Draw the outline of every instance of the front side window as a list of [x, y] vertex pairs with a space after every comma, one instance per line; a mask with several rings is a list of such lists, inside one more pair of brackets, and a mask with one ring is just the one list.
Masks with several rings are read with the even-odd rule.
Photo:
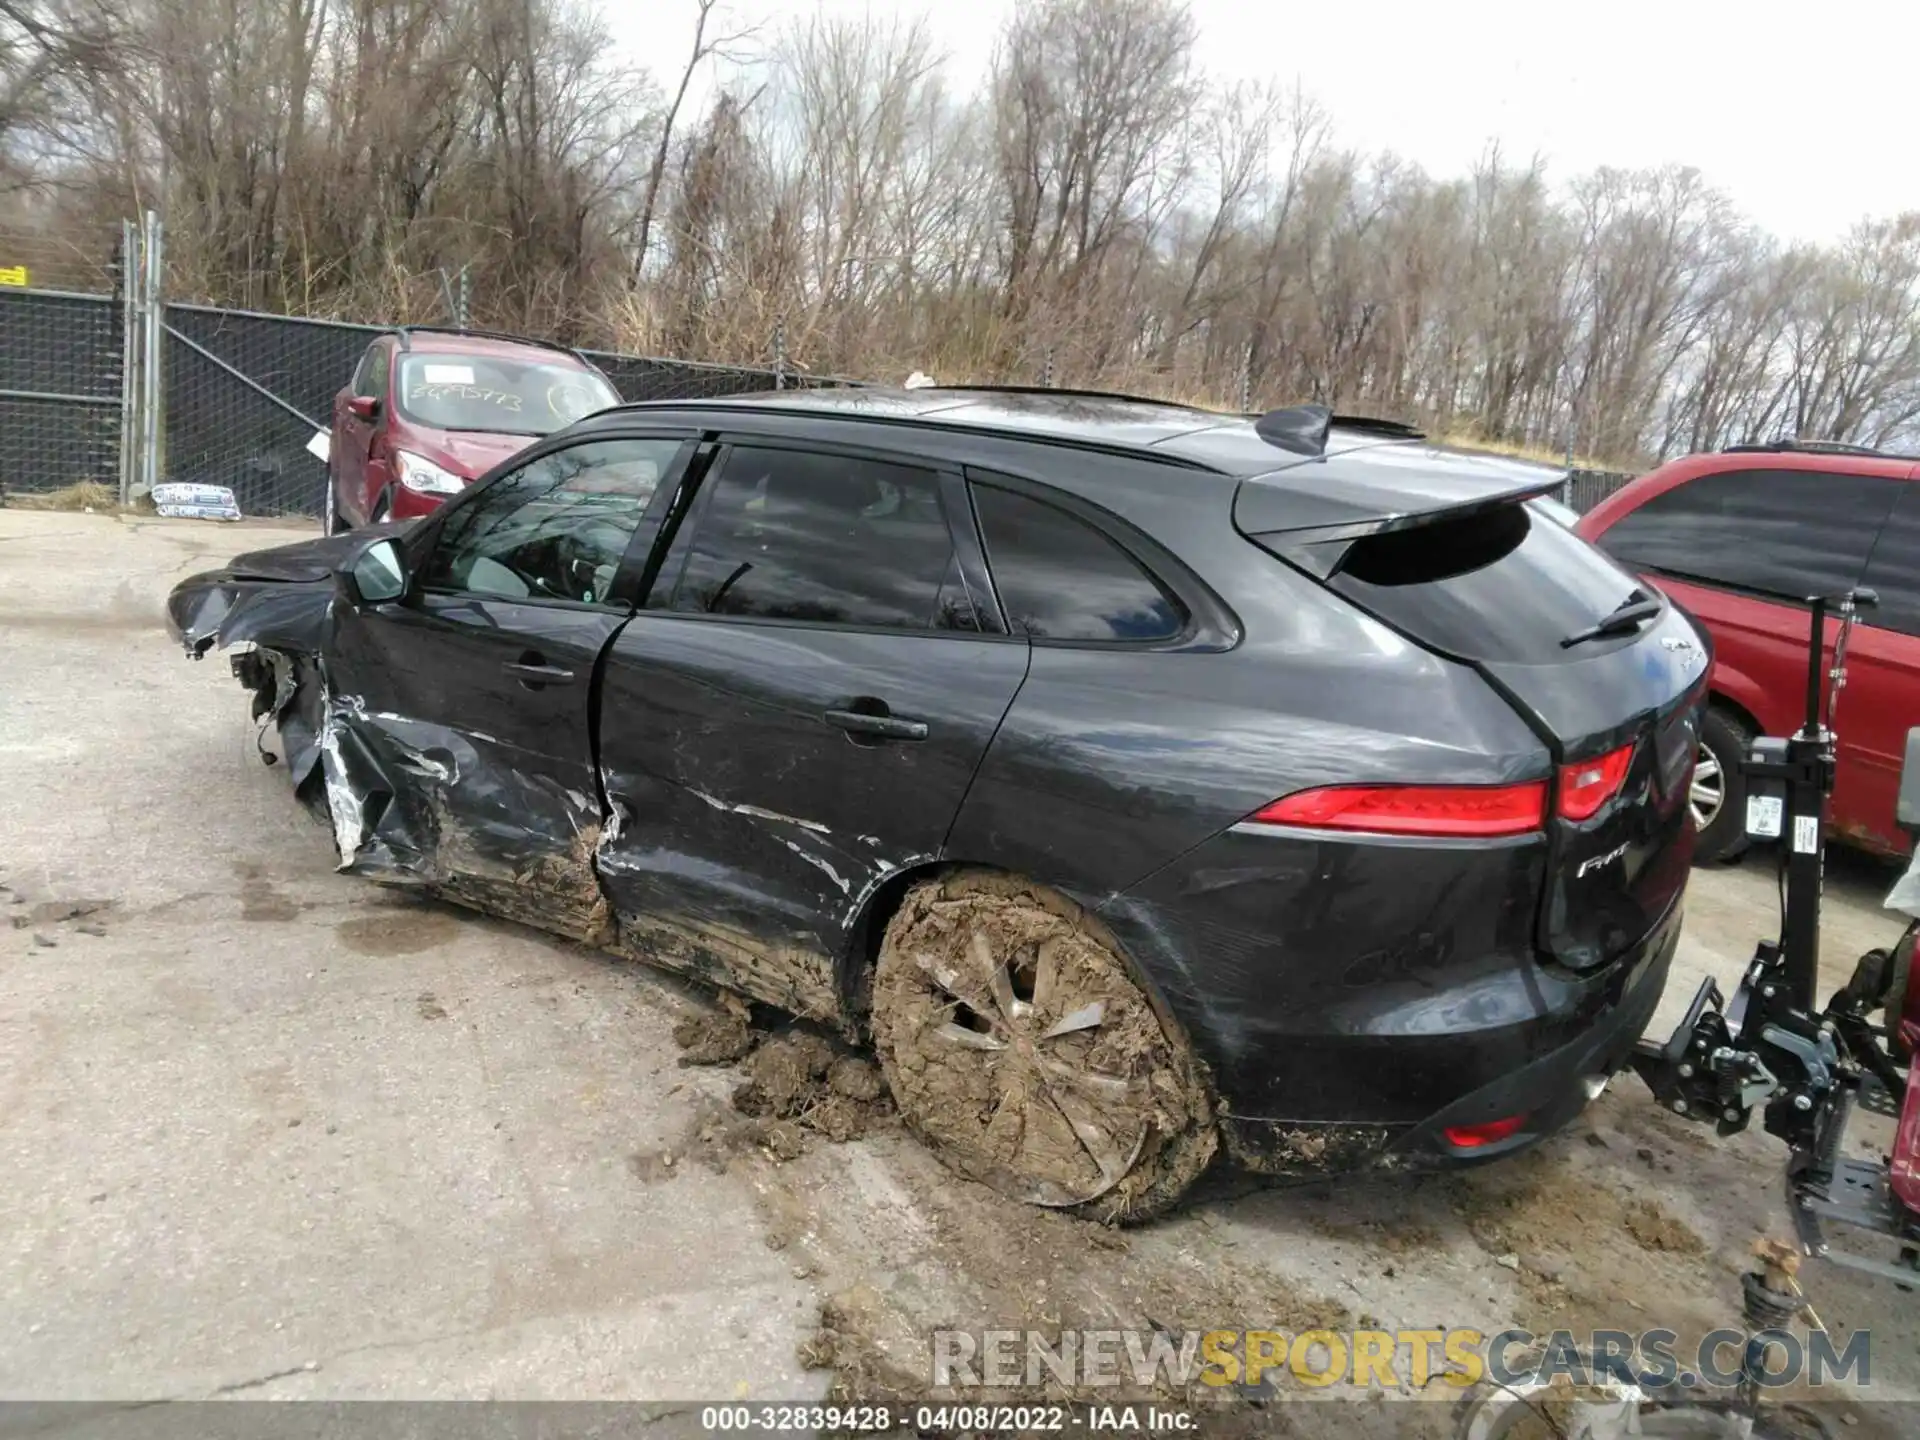
[[681, 441], [663, 438], [596, 441], [574, 446], [538, 458], [498, 478], [449, 515], [421, 576], [427, 589], [512, 599], [552, 599], [604, 604], [639, 521], [681, 449]]
[[399, 407], [413, 422], [439, 429], [536, 435], [550, 434], [583, 417], [619, 403], [619, 398], [607, 381], [595, 372], [560, 362], [533, 361], [472, 354], [431, 355], [414, 352], [403, 357], [399, 372]]
[[1013, 633], [1046, 639], [1105, 642], [1146, 642], [1176, 638], [1184, 629], [1185, 617], [1177, 603], [1141, 564], [1101, 531], [1056, 506], [993, 486], [975, 485], [973, 496], [993, 581]]
[[1858, 583], [1875, 538], [1899, 490], [1901, 482], [1843, 471], [1755, 469], [1707, 473], [1655, 496], [1621, 518], [1596, 539], [1599, 546], [1627, 566], [1796, 601], [1812, 595], [1838, 593]]
[[364, 354], [356, 370], [351, 386], [351, 393], [356, 397], [384, 398], [388, 390], [388, 348], [383, 342], [374, 342]]
[[390, 389], [391, 347], [382, 343], [376, 345], [370, 355], [366, 387], [363, 393], [385, 403], [389, 397]]
[[739, 446], [731, 448], [681, 538], [665, 573], [677, 576], [668, 606], [682, 612], [892, 629], [972, 630], [979, 628], [958, 571], [952, 537], [941, 505], [939, 476], [932, 471], [875, 460], [820, 453]]

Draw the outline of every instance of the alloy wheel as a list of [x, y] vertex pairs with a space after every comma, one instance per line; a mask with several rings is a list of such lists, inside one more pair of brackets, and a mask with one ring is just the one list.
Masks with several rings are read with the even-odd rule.
[[1210, 1088], [1183, 1035], [1162, 1019], [1106, 929], [1067, 898], [1014, 876], [961, 871], [914, 886], [888, 924], [874, 974], [872, 1028], [880, 1063], [901, 1114], [951, 1168], [1021, 1201], [1111, 1222], [1142, 1219], [1171, 1205], [1210, 1163], [1217, 1145]]
[[994, 1148], [1008, 1150], [1009, 1170], [1027, 1173], [1026, 1200], [1052, 1208], [1082, 1204], [1111, 1190], [1136, 1164], [1151, 1130], [1151, 1104], [1146, 1081], [1087, 1067], [1083, 1057], [1097, 1048], [1098, 1032], [1107, 1022], [1107, 1001], [1065, 994], [1053, 947], [1038, 947], [1009, 961], [996, 957], [988, 936], [977, 928], [970, 936], [965, 968], [949, 965], [922, 953], [914, 961], [944, 998], [945, 1019], [934, 1022], [927, 1033], [932, 1046], [948, 1050], [949, 1064], [982, 1070], [997, 1099], [985, 1132]]
[[1718, 758], [1707, 746], [1700, 745], [1689, 790], [1689, 805], [1697, 830], [1704, 833], [1719, 815], [1725, 803], [1727, 778]]

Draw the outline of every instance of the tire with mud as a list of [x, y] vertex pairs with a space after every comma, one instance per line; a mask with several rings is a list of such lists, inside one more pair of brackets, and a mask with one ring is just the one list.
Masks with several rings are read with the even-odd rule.
[[1210, 1085], [1183, 1034], [1157, 1011], [1109, 933], [1070, 899], [1017, 877], [969, 870], [921, 882], [910, 889], [885, 931], [874, 976], [872, 1027], [879, 1060], [901, 1114], [949, 1167], [1015, 1198], [1109, 1222], [1142, 1220], [1171, 1207], [1208, 1166], [1217, 1146]]

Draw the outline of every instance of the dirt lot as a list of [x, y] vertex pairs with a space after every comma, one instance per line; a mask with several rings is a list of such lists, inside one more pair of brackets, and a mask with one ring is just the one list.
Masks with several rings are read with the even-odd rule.
[[[718, 1060], [751, 1040], [708, 996], [632, 964], [333, 873], [329, 841], [262, 761], [224, 658], [189, 664], [161, 629], [161, 598], [176, 579], [238, 550], [299, 536], [258, 527], [0, 511], [0, 887], [0, 1191], [0, 1307], [18, 1322], [0, 1352], [0, 1395], [79, 1398], [246, 1397], [793, 1398], [911, 1383], [926, 1373], [929, 1329], [1379, 1326], [1668, 1326], [1687, 1334], [1738, 1321], [1738, 1274], [1757, 1235], [1785, 1235], [1775, 1143], [1755, 1134], [1727, 1144], [1657, 1111], [1634, 1081], [1620, 1080], [1566, 1136], [1531, 1156], [1457, 1177], [1280, 1190], [1212, 1177], [1200, 1202], [1156, 1226], [1120, 1233], [1013, 1205], [949, 1175], [891, 1121], [863, 1069], [787, 1037], [729, 1062], [685, 1066], [675, 1036]], [[1660, 1027], [1709, 969], [1730, 984], [1775, 913], [1770, 869], [1751, 865], [1696, 875], [1680, 964]], [[1830, 1328], [1873, 1327], [1876, 1389], [1920, 1394], [1920, 1332], [1910, 1298], [1824, 1267], [1807, 1276]], [[1826, 952], [1834, 980], [1900, 927], [1875, 904], [1887, 872], [1856, 859], [1830, 876]]]

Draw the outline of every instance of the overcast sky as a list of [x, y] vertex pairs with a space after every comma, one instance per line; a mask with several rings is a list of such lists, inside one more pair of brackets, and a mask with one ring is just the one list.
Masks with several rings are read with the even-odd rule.
[[[1550, 0], [1389, 0], [1304, 4], [1278, 0], [1189, 0], [1200, 31], [1199, 59], [1211, 75], [1298, 80], [1329, 111], [1339, 143], [1368, 150], [1391, 149], [1438, 175], [1457, 175], [1493, 140], [1515, 159], [1542, 152], [1560, 178], [1603, 164], [1637, 167], [1677, 162], [1696, 166], [1754, 220], [1783, 238], [1832, 241], [1862, 218], [1920, 209], [1920, 4], [1912, 0], [1831, 0], [1789, 7], [1774, 0], [1604, 0], [1576, 5]], [[983, 74], [1009, 0], [728, 0], [736, 18], [762, 22], [812, 9], [928, 15], [956, 85]], [[692, 0], [603, 0], [621, 47], [673, 84], [692, 30]]]

